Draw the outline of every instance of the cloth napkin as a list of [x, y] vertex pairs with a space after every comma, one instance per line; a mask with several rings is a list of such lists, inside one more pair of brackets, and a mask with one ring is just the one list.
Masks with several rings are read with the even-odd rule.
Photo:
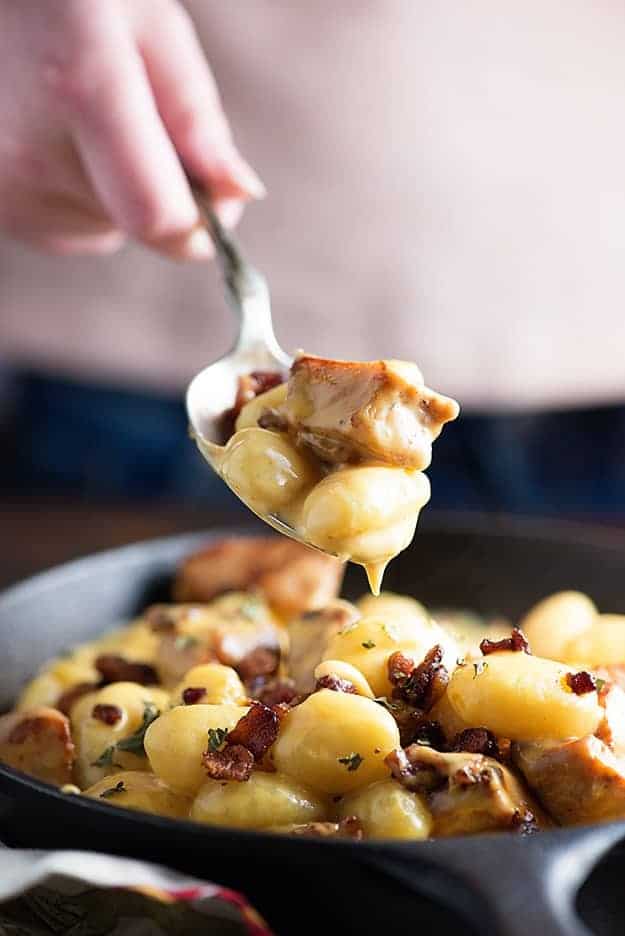
[[241, 895], [218, 885], [185, 876], [159, 865], [125, 858], [80, 851], [48, 851], [11, 849], [0, 846], [0, 936], [128, 936], [190, 936], [199, 932], [211, 936], [273, 936], [263, 920]]

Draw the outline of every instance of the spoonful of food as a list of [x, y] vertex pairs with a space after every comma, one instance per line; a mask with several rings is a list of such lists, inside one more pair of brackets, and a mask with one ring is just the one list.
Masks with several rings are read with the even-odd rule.
[[430, 484], [423, 471], [430, 463], [432, 441], [439, 435], [444, 423], [458, 416], [458, 403], [427, 388], [416, 364], [399, 361], [356, 362], [324, 359], [299, 353], [293, 361], [279, 346], [273, 332], [268, 288], [264, 277], [247, 262], [216, 216], [207, 195], [195, 189], [201, 215], [214, 240], [230, 306], [239, 318], [239, 335], [232, 351], [200, 372], [189, 385], [186, 401], [191, 433], [204, 457], [235, 493], [256, 514], [280, 532], [316, 549], [364, 565], [373, 591], [377, 595], [386, 563], [412, 541], [420, 509], [429, 501]]

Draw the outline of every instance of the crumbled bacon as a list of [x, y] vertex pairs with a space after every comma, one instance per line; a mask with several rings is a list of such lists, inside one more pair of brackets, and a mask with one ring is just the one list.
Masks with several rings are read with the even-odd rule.
[[348, 838], [356, 840], [362, 840], [363, 836], [363, 829], [360, 820], [355, 816], [349, 816], [337, 823], [333, 822], [314, 822], [295, 826], [291, 830], [291, 834], [323, 838], [328, 837]]
[[408, 757], [404, 749], [400, 748], [389, 753], [385, 759], [385, 764], [389, 768], [394, 779], [398, 780], [402, 785], [411, 790], [420, 790], [422, 785], [417, 775], [419, 771], [415, 769]]
[[67, 715], [69, 715], [72, 707], [79, 698], [92, 691], [96, 690], [100, 686], [96, 683], [84, 682], [75, 685], [68, 689], [60, 695], [55, 704], [55, 708]]
[[243, 782], [249, 780], [254, 764], [254, 756], [246, 747], [236, 744], [229, 744], [222, 750], [214, 751], [208, 750], [202, 754], [202, 763], [210, 779]]
[[388, 662], [388, 668], [389, 680], [393, 686], [392, 697], [406, 702], [426, 713], [444, 693], [449, 682], [449, 673], [442, 663], [443, 649], [440, 645], [435, 645], [429, 650], [424, 659], [417, 667], [410, 658], [405, 656], [399, 651], [392, 654]]
[[534, 814], [529, 809], [517, 810], [513, 814], [510, 824], [511, 829], [521, 835], [529, 835], [537, 832], [539, 828], [537, 820]]
[[118, 706], [113, 704], [97, 703], [92, 710], [92, 716], [93, 718], [102, 722], [107, 725], [112, 726], [118, 723], [123, 718], [123, 710]]
[[254, 694], [257, 699], [270, 707], [282, 705], [288, 706], [294, 703], [298, 698], [298, 694], [292, 679], [286, 678], [282, 679], [276, 679], [262, 685]]
[[144, 685], [154, 685], [159, 683], [159, 677], [154, 667], [149, 664], [127, 660], [121, 656], [113, 654], [101, 654], [95, 661], [95, 667], [101, 676], [101, 685], [106, 685], [117, 682], [126, 681], [138, 683]]
[[262, 703], [257, 701], [252, 701], [250, 709], [237, 723], [226, 737], [227, 745], [242, 746], [250, 751], [255, 761], [260, 761], [275, 741], [278, 735], [280, 719], [275, 711]]
[[596, 690], [597, 684], [593, 675], [586, 671], [581, 671], [576, 673], [567, 673], [565, 677], [566, 683], [575, 695], [582, 695]]
[[333, 674], [326, 674], [316, 681], [316, 691], [327, 689], [333, 691], [352, 694], [358, 694], [358, 690], [354, 684]]
[[280, 656], [278, 649], [267, 647], [257, 647], [237, 662], [235, 666], [242, 680], [247, 683], [274, 675], [278, 668]]
[[[441, 726], [437, 721], [431, 720], [419, 721], [413, 736], [407, 744], [414, 743], [424, 744], [438, 750], [444, 750], [446, 746], [445, 736]], [[400, 727], [400, 738], [401, 736], [401, 725]]]
[[497, 641], [492, 641], [485, 637], [480, 644], [480, 650], [484, 656], [500, 651], [524, 652], [527, 654], [532, 654], [526, 637], [521, 629], [514, 627], [511, 632], [511, 636]]
[[206, 689], [203, 687], [186, 687], [182, 693], [182, 700], [184, 705], [191, 705], [199, 703], [202, 698], [206, 695]]
[[174, 631], [176, 622], [169, 607], [165, 605], [160, 605], [156, 604], [149, 607], [144, 614], [144, 620], [154, 633], [165, 633]]
[[237, 392], [234, 405], [223, 413], [220, 420], [220, 432], [224, 445], [234, 433], [236, 420], [243, 407], [257, 396], [284, 382], [282, 373], [269, 371], [254, 371], [246, 375], [242, 375], [238, 379]]
[[452, 747], [453, 752], [463, 752], [477, 754], [481, 754], [495, 759], [500, 761], [501, 756], [497, 740], [494, 734], [486, 728], [478, 727], [480, 728], [468, 728], [458, 733], [455, 738]]

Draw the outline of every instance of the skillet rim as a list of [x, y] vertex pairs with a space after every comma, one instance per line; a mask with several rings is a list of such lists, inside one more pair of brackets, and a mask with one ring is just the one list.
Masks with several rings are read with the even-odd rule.
[[[617, 551], [625, 550], [625, 530], [586, 522], [468, 511], [454, 512], [430, 511], [418, 527], [429, 532], [496, 536], [552, 543], [573, 544]], [[227, 834], [242, 846], [265, 841], [269, 844], [288, 841], [293, 848], [311, 846], [311, 839], [262, 830], [251, 830], [193, 822], [189, 819], [176, 819], [124, 808], [74, 794], [63, 793], [60, 789], [0, 763], [0, 792], [10, 797], [13, 789], [39, 796], [51, 807], [58, 802], [105, 816], [113, 809], [118, 818], [140, 826], [146, 823], [156, 830], [162, 829], [166, 834], [182, 834], [192, 828], [197, 834]], [[120, 546], [97, 551], [57, 565], [19, 581], [0, 591], [0, 612], [5, 612], [26, 593], [44, 592], [62, 577], [66, 582], [68, 573], [79, 580], [93, 566], [125, 557], [130, 564], [145, 555], [146, 548], [176, 549], [176, 545], [207, 543], [216, 538], [237, 537], [256, 538], [263, 537], [264, 525], [251, 523], [229, 527], [219, 526], [146, 539]], [[426, 853], [433, 843], [465, 841], [499, 840], [502, 833], [492, 832], [468, 836], [402, 841], [381, 838], [361, 841], [328, 837], [314, 839], [315, 847], [353, 849], [371, 851], [384, 846]], [[555, 842], [578, 830], [625, 827], [625, 819], [606, 823], [594, 823], [582, 826], [562, 826], [539, 832], [540, 838], [547, 837]], [[510, 836], [514, 841], [523, 842], [524, 836]]]

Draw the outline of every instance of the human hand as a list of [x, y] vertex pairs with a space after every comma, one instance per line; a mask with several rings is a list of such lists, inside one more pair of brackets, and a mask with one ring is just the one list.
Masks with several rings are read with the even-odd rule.
[[0, 230], [50, 252], [99, 254], [114, 251], [130, 236], [164, 253], [182, 259], [204, 259], [213, 253], [209, 237], [202, 228], [184, 171], [208, 186], [225, 225], [235, 224], [246, 201], [264, 195], [262, 183], [236, 150], [211, 72], [188, 14], [175, 0], [0, 0]]

